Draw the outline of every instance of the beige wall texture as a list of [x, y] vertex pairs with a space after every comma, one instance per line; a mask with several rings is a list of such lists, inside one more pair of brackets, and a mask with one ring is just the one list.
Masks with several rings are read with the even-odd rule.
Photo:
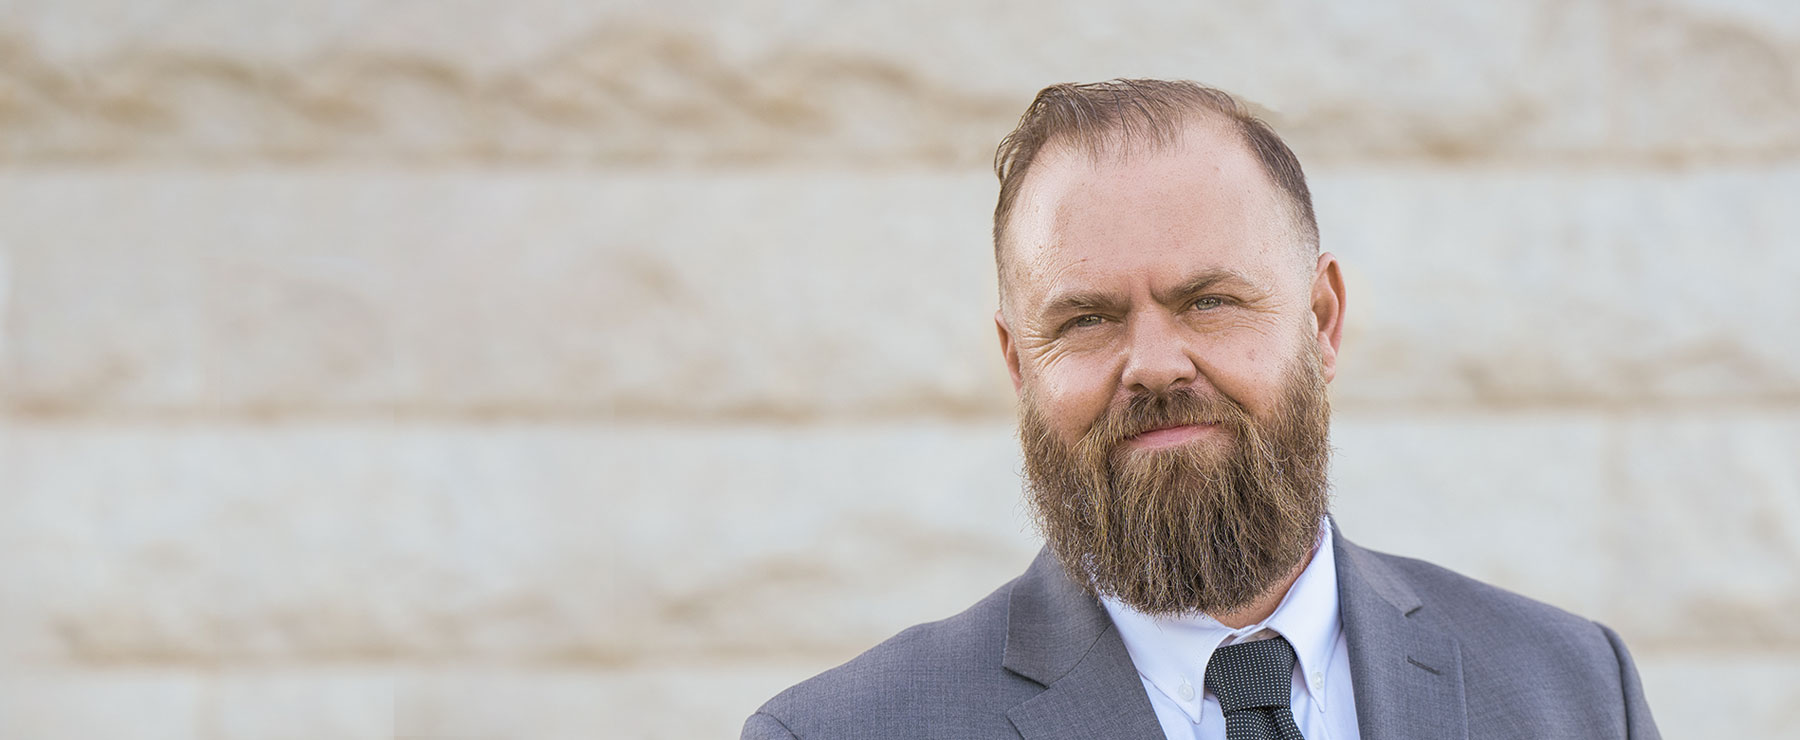
[[1335, 399], [1335, 508], [1346, 535], [1368, 546], [1427, 558], [1616, 626], [1636, 652], [1654, 709], [1669, 737], [1795, 736], [1800, 720], [1800, 4], [1775, 0], [1591, 0], [1191, 3], [733, 1], [5, 0], [0, 9], [0, 738], [727, 738], [762, 699], [912, 623], [950, 615], [1023, 568], [1038, 545], [1020, 501], [1010, 393], [992, 335], [991, 149], [1041, 85], [1122, 76], [1184, 76], [1235, 90], [1262, 106], [1310, 167], [1326, 246], [1348, 266], [1349, 327]]

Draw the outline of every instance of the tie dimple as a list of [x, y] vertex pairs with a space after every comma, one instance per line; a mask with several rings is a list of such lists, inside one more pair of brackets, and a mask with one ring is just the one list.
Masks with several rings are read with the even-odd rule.
[[1296, 658], [1291, 645], [1282, 636], [1217, 648], [1208, 663], [1205, 676], [1206, 687], [1218, 698], [1226, 719], [1227, 740], [1303, 740], [1293, 718], [1290, 707], [1291, 676]]

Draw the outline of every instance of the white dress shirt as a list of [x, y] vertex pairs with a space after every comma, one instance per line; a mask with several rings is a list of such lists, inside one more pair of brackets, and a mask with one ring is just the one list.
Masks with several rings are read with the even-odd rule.
[[1332, 535], [1328, 521], [1322, 523], [1311, 560], [1272, 614], [1261, 622], [1233, 630], [1205, 614], [1168, 618], [1148, 616], [1107, 597], [1101, 601], [1117, 626], [1168, 740], [1226, 740], [1225, 720], [1216, 697], [1204, 688], [1204, 677], [1211, 654], [1217, 647], [1280, 635], [1292, 643], [1297, 659], [1292, 681], [1291, 710], [1298, 728], [1307, 740], [1357, 740], [1359, 736], [1347, 650], [1340, 619]]

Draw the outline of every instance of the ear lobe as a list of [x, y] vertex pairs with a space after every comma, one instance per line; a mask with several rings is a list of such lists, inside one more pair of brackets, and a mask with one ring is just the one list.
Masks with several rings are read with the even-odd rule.
[[1003, 313], [997, 310], [994, 317], [1003, 356], [1011, 378], [1016, 395], [1023, 385], [1017, 349]]
[[1336, 361], [1341, 344], [1344, 322], [1346, 293], [1340, 266], [1336, 257], [1328, 252], [1320, 255], [1316, 266], [1312, 289], [1312, 313], [1316, 329], [1315, 338], [1318, 344], [1323, 377], [1328, 382], [1335, 378]]

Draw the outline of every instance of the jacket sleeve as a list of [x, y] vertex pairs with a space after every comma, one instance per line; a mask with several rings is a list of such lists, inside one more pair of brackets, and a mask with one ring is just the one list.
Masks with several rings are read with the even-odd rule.
[[772, 715], [759, 711], [747, 719], [742, 729], [741, 740], [799, 740], [788, 728]]
[[1635, 664], [1619, 635], [1604, 625], [1598, 625], [1609, 641], [1618, 661], [1624, 704], [1627, 737], [1631, 740], [1662, 740], [1652, 717]]

